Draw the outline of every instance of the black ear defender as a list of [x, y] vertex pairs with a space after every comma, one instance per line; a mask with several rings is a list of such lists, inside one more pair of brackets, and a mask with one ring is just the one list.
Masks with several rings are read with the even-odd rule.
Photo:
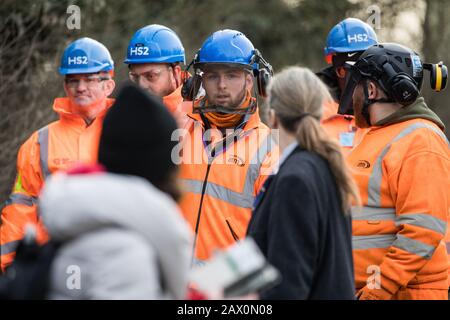
[[440, 91], [445, 89], [446, 87], [448, 75], [448, 71], [447, 66], [444, 65], [442, 61], [436, 64], [426, 63], [423, 64], [424, 69], [426, 69], [430, 71], [430, 85], [433, 90], [437, 92], [441, 92]]
[[411, 78], [408, 74], [404, 73], [397, 73], [389, 62], [383, 63], [383, 69], [385, 73], [386, 77], [386, 89], [389, 96], [396, 102], [400, 104], [405, 106], [411, 104], [416, 100], [420, 93], [417, 84], [415, 80]]
[[273, 69], [271, 65], [264, 59], [258, 49], [255, 49], [254, 57], [253, 57], [252, 61], [254, 65], [253, 73], [256, 79], [258, 91], [259, 95], [265, 98], [267, 97], [267, 87], [273, 75]]
[[198, 92], [200, 88], [201, 82], [201, 76], [197, 74], [195, 74], [192, 76], [187, 78], [184, 82], [181, 90], [181, 94], [184, 100], [187, 101], [193, 101]]
[[183, 85], [181, 90], [181, 94], [184, 100], [187, 101], [193, 101], [195, 97], [196, 96], [201, 84], [201, 75], [194, 71], [194, 74], [190, 77], [188, 76], [188, 72], [191, 66], [197, 62], [198, 56], [198, 52], [197, 52], [194, 57], [194, 58], [185, 69], [186, 79], [183, 80]]

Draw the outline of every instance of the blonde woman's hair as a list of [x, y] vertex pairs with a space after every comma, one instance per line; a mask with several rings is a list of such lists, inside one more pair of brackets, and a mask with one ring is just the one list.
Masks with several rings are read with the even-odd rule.
[[347, 167], [339, 144], [330, 138], [320, 124], [323, 106], [324, 103], [331, 103], [331, 97], [327, 88], [317, 76], [307, 68], [293, 66], [285, 69], [281, 72], [275, 75], [268, 88], [269, 94], [269, 107], [275, 111], [276, 115], [284, 129], [294, 134], [299, 145], [303, 148], [311, 152], [315, 152], [327, 161], [334, 177], [339, 191], [344, 214], [348, 214], [353, 200], [358, 206], [360, 203], [359, 192], [351, 176]]

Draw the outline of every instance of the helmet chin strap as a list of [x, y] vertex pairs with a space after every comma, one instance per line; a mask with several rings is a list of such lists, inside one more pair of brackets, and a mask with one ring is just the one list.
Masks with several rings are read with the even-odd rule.
[[199, 106], [194, 107], [193, 113], [198, 113], [219, 112], [225, 114], [252, 114], [256, 111], [257, 103], [253, 101], [251, 101], [249, 107], [244, 108], [240, 109], [235, 109], [231, 107], [227, 107], [219, 105], [211, 105], [205, 106], [205, 101], [202, 101]]
[[386, 98], [376, 99], [369, 99], [368, 86], [368, 79], [364, 79], [363, 81], [364, 101], [363, 107], [361, 113], [364, 118], [369, 126], [372, 126], [370, 119], [369, 107], [373, 104], [376, 103], [390, 103], [395, 102], [391, 99]]

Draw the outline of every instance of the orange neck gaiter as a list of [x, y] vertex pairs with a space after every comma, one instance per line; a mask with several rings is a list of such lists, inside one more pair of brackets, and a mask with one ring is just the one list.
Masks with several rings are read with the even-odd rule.
[[[227, 114], [215, 112], [209, 112], [204, 114], [204, 115], [212, 125], [220, 129], [223, 128], [230, 128], [235, 127], [242, 117], [242, 114]], [[252, 98], [250, 90], [247, 90], [246, 97], [242, 104], [238, 108], [245, 108], [249, 106]], [[206, 101], [206, 105], [208, 105], [208, 101]]]

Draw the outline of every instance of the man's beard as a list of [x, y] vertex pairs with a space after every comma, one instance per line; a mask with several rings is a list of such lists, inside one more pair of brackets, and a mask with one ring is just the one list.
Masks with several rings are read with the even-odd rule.
[[362, 113], [363, 108], [364, 104], [364, 98], [360, 95], [356, 95], [356, 98], [354, 95], [353, 101], [352, 101], [354, 113], [355, 121], [356, 126], [360, 128], [366, 128], [370, 127]]
[[[217, 105], [233, 109], [236, 109], [240, 107], [244, 101], [246, 97], [246, 88], [244, 87], [241, 92], [237, 95], [236, 99], [230, 101], [227, 106], [219, 104], [220, 103], [214, 103], [212, 104]], [[207, 101], [208, 100], [208, 96], [206, 96]]]

